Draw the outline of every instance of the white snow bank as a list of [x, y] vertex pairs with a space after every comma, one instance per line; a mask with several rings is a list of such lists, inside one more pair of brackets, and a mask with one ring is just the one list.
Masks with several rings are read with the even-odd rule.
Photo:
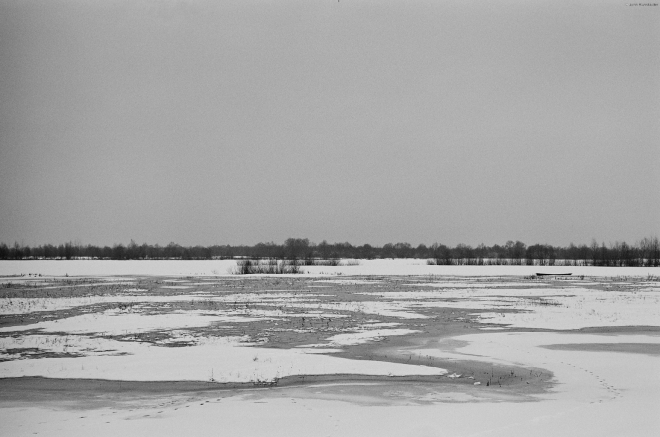
[[405, 335], [418, 332], [417, 330], [403, 329], [381, 329], [377, 330], [371, 330], [359, 332], [339, 334], [332, 336], [327, 339], [330, 342], [325, 346], [340, 346], [355, 345], [373, 341], [379, 341], [388, 336], [394, 336]]
[[[20, 359], [20, 354], [8, 355], [7, 350], [18, 349], [30, 349], [35, 349], [35, 351], [29, 351], [27, 355], [38, 353], [77, 354], [88, 356], [107, 356], [131, 353], [135, 350], [129, 343], [103, 338], [92, 338], [82, 335], [49, 335], [35, 334], [10, 337], [0, 337], [0, 358], [7, 359]], [[186, 341], [196, 344], [220, 343], [233, 344], [247, 343], [248, 338], [231, 336], [225, 337], [216, 337], [212, 339], [201, 337], [194, 337], [184, 331], [171, 331], [176, 335], [159, 343], [163, 344]]]
[[575, 292], [586, 289], [569, 288], [557, 289], [559, 288], [505, 289], [468, 289], [464, 290], [458, 289], [394, 291], [370, 292], [357, 292], [356, 294], [376, 296], [387, 299], [400, 300], [449, 299], [479, 299], [492, 297], [515, 296], [529, 296], [538, 297], [564, 295], [571, 295]]
[[93, 313], [55, 320], [42, 321], [34, 324], [4, 327], [0, 328], [0, 332], [15, 332], [35, 329], [39, 329], [43, 332], [64, 332], [72, 334], [93, 333], [101, 333], [105, 335], [118, 335], [159, 330], [166, 330], [207, 326], [213, 323], [222, 322], [253, 322], [267, 319], [263, 317], [247, 317], [224, 314], [219, 312], [211, 313], [199, 311], [173, 312], [155, 315], [149, 315], [137, 313], [128, 313], [117, 310], [108, 310], [100, 313]]
[[[62, 310], [85, 306], [109, 303], [118, 303], [131, 304], [139, 302], [163, 302], [177, 300], [174, 297], [170, 298], [163, 296], [116, 295], [92, 295], [94, 296], [70, 297], [46, 297], [24, 298], [0, 298], [0, 314], [26, 314], [34, 312], [42, 312]], [[142, 291], [137, 289], [127, 290], [128, 291]]]
[[[388, 304], [391, 311], [414, 311], [423, 308], [444, 308], [487, 309], [492, 311], [472, 314], [476, 322], [506, 325], [510, 327], [537, 328], [560, 330], [607, 326], [660, 326], [660, 292], [648, 290], [616, 291], [571, 287], [562, 289], [544, 288], [520, 289], [473, 289], [425, 290], [402, 292], [368, 292], [359, 294], [378, 296], [389, 300], [377, 303]], [[496, 311], [498, 310], [518, 310], [516, 313]]]
[[[571, 273], [575, 276], [583, 275], [604, 277], [629, 276], [645, 277], [649, 275], [660, 276], [660, 267], [563, 267], [523, 266], [438, 266], [426, 265], [425, 260], [405, 259], [384, 259], [382, 260], [360, 260], [360, 266], [304, 266], [305, 276], [353, 275], [402, 275], [425, 276], [433, 275], [442, 276], [528, 276], [537, 273]], [[194, 276], [225, 276], [237, 263], [233, 260], [137, 260], [123, 261], [101, 260], [40, 260], [20, 261], [2, 260], [0, 264], [0, 275], [40, 274], [50, 276], [98, 276], [121, 275]]]
[[40, 260], [6, 261], [2, 260], [0, 264], [0, 275], [40, 274], [48, 276], [102, 276], [129, 275], [180, 276], [209, 276], [228, 275], [227, 271], [236, 266], [236, 261], [230, 260], [128, 260], [124, 261], [110, 260]]
[[226, 341], [212, 341], [196, 346], [169, 348], [138, 343], [122, 342], [100, 339], [91, 339], [92, 343], [98, 340], [99, 349], [115, 350], [129, 355], [91, 356], [72, 358], [46, 358], [0, 362], [0, 377], [41, 376], [56, 378], [80, 378], [147, 381], [172, 381], [181, 380], [231, 382], [270, 381], [276, 378], [292, 375], [327, 374], [399, 375], [441, 375], [447, 372], [442, 368], [400, 364], [368, 360], [353, 360], [324, 355], [322, 350], [293, 349], [289, 350], [258, 348], [232, 345]]
[[[125, 304], [144, 303], [189, 302], [213, 302], [262, 303], [270, 305], [279, 305], [294, 302], [306, 302], [325, 295], [306, 293], [293, 294], [289, 293], [251, 293], [231, 294], [220, 296], [208, 294], [194, 294], [181, 295], [134, 295], [128, 294], [83, 296], [79, 297], [66, 297], [0, 298], [0, 314], [27, 314], [33, 312], [40, 312], [61, 310], [98, 304], [113, 303], [121, 303]], [[126, 289], [127, 292], [146, 291], [138, 289]]]
[[436, 281], [434, 282], [424, 282], [404, 284], [408, 286], [418, 287], [431, 287], [446, 288], [450, 289], [455, 288], [476, 288], [483, 289], [515, 286], [524, 288], [531, 287], [540, 287], [548, 285], [542, 282], [538, 282], [522, 281], [518, 282], [504, 281], [473, 281], [469, 282], [461, 281]]
[[[550, 437], [579, 434], [584, 437], [656, 435], [660, 425], [657, 409], [660, 390], [660, 379], [656, 377], [660, 358], [640, 354], [551, 350], [542, 347], [546, 344], [659, 342], [654, 336], [606, 336], [576, 334], [532, 333], [487, 334], [456, 337], [468, 344], [453, 351], [450, 338], [446, 345], [415, 351], [423, 355], [509, 364], [518, 363], [554, 373], [557, 384], [550, 395], [536, 396], [537, 402], [522, 402], [496, 387], [466, 385], [459, 389], [448, 386], [415, 399], [431, 402], [423, 405], [397, 401], [397, 394], [389, 391], [387, 399], [368, 397], [368, 390], [342, 390], [342, 397], [322, 397], [324, 387], [348, 383], [315, 384], [311, 387], [253, 391], [242, 396], [193, 398], [183, 403], [172, 398], [158, 399], [151, 405], [141, 405], [128, 409], [113, 408], [85, 409], [66, 408], [56, 409], [50, 406], [4, 404], [2, 428], [6, 435], [23, 436], [38, 434], [60, 437], [93, 433], [98, 437], [113, 437], [119, 435], [175, 435], [216, 436], [219, 430], [228, 435], [266, 435], [296, 437], [315, 435], [339, 435], [349, 437], [361, 437], [366, 434], [382, 436], [429, 435], [516, 437]], [[190, 372], [184, 364], [179, 372], [167, 370], [168, 356], [157, 362], [151, 353], [139, 357], [100, 357], [96, 360], [85, 360], [83, 372], [80, 359], [23, 360], [12, 365], [12, 374], [20, 375], [17, 366], [38, 364], [42, 369], [24, 367], [32, 373], [48, 376], [50, 371], [63, 375], [112, 375], [113, 371], [104, 365], [97, 367], [96, 362], [108, 360], [123, 366], [133, 362], [132, 368], [125, 369], [127, 375], [151, 372], [166, 378], [170, 375], [189, 377], [196, 372], [207, 380], [225, 377], [219, 370], [223, 356], [203, 354], [201, 347], [192, 357], [202, 359]], [[304, 355], [301, 351], [285, 356], [264, 354], [261, 349], [239, 348], [245, 351], [231, 355], [224, 362], [232, 366], [232, 377], [238, 372], [257, 375], [269, 366], [290, 369], [297, 365], [296, 359]], [[323, 366], [346, 370], [338, 361], [304, 361], [307, 370]], [[7, 374], [6, 363], [0, 363], [0, 374]], [[405, 396], [406, 389], [399, 385], [400, 395]], [[375, 402], [367, 405], [359, 403], [363, 400]], [[218, 351], [225, 352], [228, 347], [220, 346]], [[405, 371], [418, 370], [408, 366]]]
[[406, 310], [406, 307], [397, 302], [359, 301], [361, 302], [352, 301], [347, 302], [329, 302], [307, 303], [301, 303], [297, 302], [289, 303], [289, 307], [300, 308], [321, 309], [337, 311], [346, 311], [407, 319], [420, 319], [427, 318], [427, 316]]

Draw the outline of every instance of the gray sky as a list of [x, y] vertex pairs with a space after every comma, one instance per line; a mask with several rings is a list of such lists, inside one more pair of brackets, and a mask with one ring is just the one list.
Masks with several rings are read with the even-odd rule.
[[280, 242], [289, 237], [381, 245], [387, 242], [493, 244], [512, 239], [553, 244], [629, 241], [660, 233], [660, 7], [628, 7], [624, 1], [500, 1], [402, 2], [351, 0], [263, 1], [0, 1], [0, 242], [34, 244], [74, 241], [97, 244], [136, 242], [194, 244]]

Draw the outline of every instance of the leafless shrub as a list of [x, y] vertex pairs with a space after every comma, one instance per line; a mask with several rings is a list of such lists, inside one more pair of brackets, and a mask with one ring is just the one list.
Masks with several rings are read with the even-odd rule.
[[295, 260], [278, 260], [274, 258], [263, 260], [253, 260], [247, 259], [237, 261], [237, 265], [231, 273], [239, 275], [246, 274], [301, 274], [305, 272], [301, 267], [301, 263]]
[[350, 266], [357, 266], [361, 265], [361, 262], [359, 260], [355, 259], [349, 259], [344, 262], [343, 265]]

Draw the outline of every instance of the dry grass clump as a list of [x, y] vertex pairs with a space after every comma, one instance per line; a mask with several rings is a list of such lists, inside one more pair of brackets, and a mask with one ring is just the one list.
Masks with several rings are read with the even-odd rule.
[[338, 266], [342, 265], [340, 260], [337, 258], [332, 258], [328, 259], [314, 259], [310, 260], [311, 262], [306, 265], [323, 266]]
[[343, 265], [348, 266], [357, 266], [361, 265], [361, 262], [359, 260], [355, 259], [347, 259], [343, 264]]
[[307, 258], [303, 260], [303, 264], [307, 266], [357, 266], [362, 265], [360, 261], [356, 259], [352, 259], [342, 260], [338, 258], [317, 259], [315, 258]]
[[247, 259], [237, 261], [237, 266], [233, 269], [232, 274], [242, 275], [245, 274], [301, 274], [305, 273], [298, 261], [294, 260], [280, 260], [273, 258], [263, 260], [253, 260]]

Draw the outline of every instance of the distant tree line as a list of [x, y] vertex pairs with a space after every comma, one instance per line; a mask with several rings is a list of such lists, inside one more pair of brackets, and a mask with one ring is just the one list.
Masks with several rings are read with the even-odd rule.
[[243, 245], [182, 246], [172, 242], [166, 246], [143, 244], [139, 245], [132, 240], [128, 245], [98, 246], [70, 242], [57, 245], [47, 244], [32, 247], [15, 242], [11, 247], [4, 243], [0, 243], [0, 260], [50, 259], [105, 259], [118, 260], [141, 259], [161, 260], [166, 259], [227, 259], [237, 257], [256, 259], [284, 259], [305, 261], [309, 264], [314, 259], [330, 260], [344, 258], [365, 259], [388, 258], [412, 258], [427, 259], [429, 264], [446, 265], [574, 265], [597, 266], [660, 266], [660, 244], [657, 237], [643, 239], [635, 244], [622, 242], [598, 244], [595, 240], [589, 245], [576, 246], [572, 243], [566, 247], [538, 244], [528, 246], [519, 241], [508, 241], [503, 245], [488, 246], [481, 244], [475, 247], [463, 244], [452, 247], [436, 243], [429, 246], [422, 244], [414, 247], [408, 243], [389, 243], [382, 246], [361, 245], [355, 246], [347, 242], [330, 244], [325, 240], [317, 244], [311, 242], [306, 238], [289, 238], [282, 244], [270, 243], [259, 243], [253, 246]]

